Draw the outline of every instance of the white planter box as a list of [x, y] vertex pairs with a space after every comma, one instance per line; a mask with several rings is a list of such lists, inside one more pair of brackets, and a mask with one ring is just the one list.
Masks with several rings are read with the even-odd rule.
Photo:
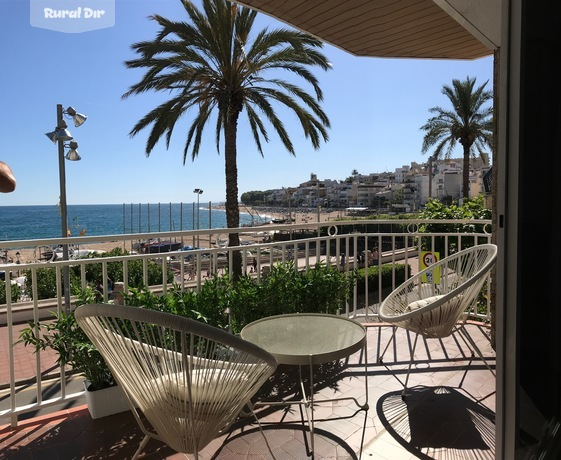
[[84, 385], [86, 390], [85, 395], [89, 411], [92, 418], [96, 419], [123, 412], [130, 410], [125, 394], [120, 386], [114, 386], [100, 390], [90, 391], [88, 389], [90, 382], [85, 380]]

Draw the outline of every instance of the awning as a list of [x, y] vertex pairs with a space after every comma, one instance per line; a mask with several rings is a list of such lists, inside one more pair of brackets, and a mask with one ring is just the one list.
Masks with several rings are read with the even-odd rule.
[[239, 3], [274, 17], [348, 52], [358, 56], [418, 58], [469, 59], [478, 58], [493, 54], [493, 39], [488, 40], [498, 26], [495, 14], [500, 5], [500, 0], [469, 1], [459, 0], [443, 2], [443, 9], [431, 0], [234, 0]]

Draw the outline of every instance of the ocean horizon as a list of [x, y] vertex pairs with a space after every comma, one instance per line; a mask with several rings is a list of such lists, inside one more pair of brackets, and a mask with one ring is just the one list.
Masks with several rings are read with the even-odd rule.
[[[108, 204], [68, 205], [67, 212], [70, 236], [84, 235], [89, 236], [116, 235], [134, 233], [148, 233], [202, 229], [211, 229], [227, 228], [225, 209], [216, 209], [215, 206], [223, 206], [222, 203], [210, 206], [201, 204], [198, 210], [195, 203], [148, 203], [146, 204]], [[55, 238], [61, 237], [61, 218], [58, 205], [22, 205], [18, 206], [0, 206], [0, 241]], [[240, 226], [259, 225], [267, 220], [267, 216], [252, 214], [240, 207]]]

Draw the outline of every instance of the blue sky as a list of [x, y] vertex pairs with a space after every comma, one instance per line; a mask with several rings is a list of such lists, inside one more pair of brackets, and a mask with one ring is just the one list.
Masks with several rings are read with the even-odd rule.
[[[0, 195], [0, 205], [57, 205], [59, 197], [59, 185], [57, 147], [44, 136], [56, 126], [56, 105], [71, 106], [88, 116], [86, 123], [77, 129], [69, 122], [69, 129], [77, 142], [82, 161], [66, 163], [68, 204], [143, 203], [194, 202], [193, 188], [202, 188], [201, 202], [225, 200], [224, 158], [216, 150], [211, 126], [198, 158], [183, 165], [183, 148], [187, 128], [176, 125], [170, 149], [161, 141], [147, 158], [144, 149], [148, 130], [131, 139], [128, 134], [136, 121], [165, 99], [165, 95], [146, 94], [121, 100], [121, 95], [140, 78], [142, 71], [126, 69], [123, 62], [133, 57], [130, 44], [155, 37], [156, 26], [146, 18], [155, 13], [177, 20], [185, 18], [179, 0], [116, 0], [114, 27], [81, 33], [63, 33], [30, 26], [30, 0], [0, 0], [0, 60], [3, 70], [0, 75], [2, 140], [0, 158], [11, 166], [17, 179], [16, 192]], [[323, 107], [331, 120], [330, 141], [315, 151], [291, 115], [283, 118], [296, 149], [296, 158], [289, 155], [270, 127], [271, 141], [264, 145], [264, 159], [258, 153], [242, 116], [239, 126], [238, 160], [240, 192], [295, 186], [307, 180], [312, 172], [320, 179], [344, 179], [355, 169], [364, 174], [386, 171], [427, 158], [421, 151], [423, 133], [420, 129], [430, 115], [428, 109], [437, 105], [448, 107], [447, 100], [441, 93], [442, 86], [457, 78], [476, 77], [478, 85], [489, 80], [487, 88], [492, 89], [492, 57], [468, 61], [387, 59], [356, 57], [326, 44], [324, 51], [334, 66], [330, 72], [315, 71], [324, 92]], [[284, 26], [279, 22], [262, 15], [257, 28]]]

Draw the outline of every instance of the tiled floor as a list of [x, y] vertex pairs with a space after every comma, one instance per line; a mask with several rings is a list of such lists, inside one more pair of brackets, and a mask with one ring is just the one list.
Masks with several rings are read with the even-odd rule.
[[[419, 343], [406, 397], [401, 397], [402, 384], [408, 363], [408, 348], [412, 338], [399, 329], [395, 343], [389, 349], [381, 365], [377, 359], [391, 335], [392, 328], [379, 324], [368, 328], [368, 411], [361, 410], [350, 400], [317, 404], [314, 414], [316, 419], [314, 443], [316, 459], [358, 459], [364, 434], [362, 459], [494, 459], [494, 430], [495, 378], [477, 357], [468, 368], [470, 353], [458, 333], [442, 341], [435, 340]], [[91, 419], [85, 405], [21, 422], [15, 431], [8, 426], [0, 427], [0, 459], [130, 459], [143, 437], [130, 412], [95, 420]], [[309, 458], [309, 436], [301, 421], [300, 406], [294, 405], [283, 408], [264, 405], [255, 408], [264, 433], [252, 418], [244, 418], [234, 425], [228, 434], [213, 441], [200, 454], [200, 460], [214, 459], [251, 460], [263, 459], [302, 460]], [[317, 389], [316, 398], [354, 397], [362, 404], [366, 399], [363, 353], [359, 351], [347, 361], [323, 366], [316, 372]], [[487, 336], [488, 328], [471, 323], [466, 327], [491, 365], [496, 364]], [[151, 439], [140, 459], [175, 459], [186, 457]], [[288, 397], [292, 391], [297, 369], [283, 366], [278, 372], [285, 372], [282, 381]]]

